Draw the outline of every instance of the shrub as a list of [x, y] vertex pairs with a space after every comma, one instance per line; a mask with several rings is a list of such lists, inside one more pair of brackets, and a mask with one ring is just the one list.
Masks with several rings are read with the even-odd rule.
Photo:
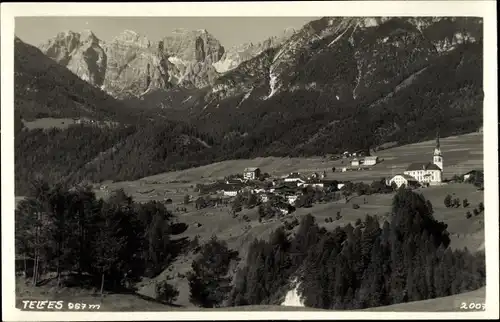
[[448, 194], [444, 199], [444, 204], [446, 208], [450, 208], [452, 205], [452, 199], [451, 195]]
[[340, 211], [338, 211], [336, 215], [336, 220], [338, 220], [342, 218]]
[[473, 210], [474, 216], [475, 216], [479, 215], [480, 211], [479, 213], [478, 209], [474, 208]]
[[173, 303], [177, 298], [179, 294], [179, 291], [173, 286], [166, 281], [161, 281], [156, 283], [155, 287], [156, 299], [163, 302], [168, 303]]
[[360, 226], [362, 222], [360, 218], [358, 218], [355, 223], [355, 226]]
[[469, 210], [466, 214], [466, 218], [468, 219], [472, 217], [472, 215], [470, 211]]
[[464, 199], [462, 202], [462, 204], [464, 208], [468, 207], [469, 204], [467, 199]]
[[478, 206], [479, 208], [479, 212], [483, 212], [484, 210], [484, 206], [483, 202], [480, 202]]

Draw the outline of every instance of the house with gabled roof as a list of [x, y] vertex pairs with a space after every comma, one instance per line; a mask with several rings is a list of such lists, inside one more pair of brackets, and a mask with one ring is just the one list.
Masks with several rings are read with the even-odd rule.
[[292, 183], [290, 182], [296, 183], [297, 186], [303, 185], [306, 182], [298, 172], [293, 172], [284, 178], [284, 182], [287, 183]]
[[404, 174], [399, 174], [397, 175], [396, 175], [388, 181], [388, 185], [390, 186], [394, 183], [397, 187], [398, 188], [404, 185], [407, 187], [415, 186], [418, 185], [418, 180], [412, 176]]
[[378, 161], [378, 156], [365, 156], [363, 164], [366, 166], [375, 165], [377, 164], [379, 160]]
[[243, 178], [247, 180], [255, 180], [259, 178], [260, 176], [261, 171], [259, 168], [255, 167], [247, 167], [246, 169], [245, 167], [243, 174]]
[[483, 171], [479, 170], [472, 170], [462, 175], [463, 181], [465, 182], [470, 179], [478, 176], [483, 174]]

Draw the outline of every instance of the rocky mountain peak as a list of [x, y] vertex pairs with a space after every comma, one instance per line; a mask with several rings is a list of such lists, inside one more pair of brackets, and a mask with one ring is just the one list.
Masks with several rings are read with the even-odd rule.
[[80, 34], [80, 42], [84, 44], [93, 45], [97, 45], [101, 42], [100, 41], [92, 31], [87, 29], [88, 30], [83, 30]]
[[111, 43], [123, 45], [133, 46], [137, 46], [143, 48], [148, 48], [152, 45], [151, 44], [150, 40], [145, 36], [141, 35], [134, 31], [130, 30], [125, 30], [117, 36], [111, 41]]
[[260, 42], [254, 43], [245, 43], [234, 46], [225, 52], [221, 59], [213, 64], [218, 73], [225, 73], [239, 66], [242, 62], [247, 61], [257, 56], [266, 50], [280, 46], [284, 42], [297, 32], [294, 28], [286, 28], [279, 34], [268, 38]]
[[225, 49], [217, 39], [205, 29], [191, 30], [180, 28], [173, 30], [171, 33], [162, 38], [164, 51], [170, 56], [174, 56], [179, 59], [184, 61], [201, 62], [208, 60], [212, 63], [218, 61], [224, 53]]

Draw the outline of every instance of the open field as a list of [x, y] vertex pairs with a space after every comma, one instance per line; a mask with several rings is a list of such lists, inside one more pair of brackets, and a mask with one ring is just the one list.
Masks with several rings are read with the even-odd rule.
[[[328, 179], [363, 181], [371, 181], [385, 177], [389, 177], [403, 171], [410, 163], [432, 161], [432, 156], [436, 141], [432, 140], [383, 150], [375, 154], [385, 161], [372, 167], [373, 170], [344, 172], [338, 172], [343, 167], [349, 164], [348, 159], [334, 161], [319, 157], [311, 158], [283, 158], [269, 157], [246, 160], [233, 160], [220, 162], [204, 166], [178, 171], [164, 173], [137, 180], [142, 181], [167, 182], [177, 180], [183, 180], [195, 183], [211, 181], [232, 174], [241, 173], [245, 167], [258, 167], [263, 171], [275, 176], [287, 175], [291, 172], [300, 172], [304, 174], [326, 171]], [[450, 137], [441, 139], [441, 148], [444, 159], [444, 178], [450, 178], [455, 174], [459, 175], [474, 169], [483, 169], [483, 133], [472, 133], [465, 135]], [[332, 167], [336, 168], [337, 172], [332, 173]]]
[[[299, 172], [305, 174], [326, 171], [328, 179], [371, 182], [400, 173], [412, 162], [431, 161], [435, 141], [428, 141], [379, 151], [377, 155], [385, 161], [373, 166], [371, 170], [342, 172], [337, 171], [348, 164], [348, 160], [337, 160], [333, 161], [318, 157], [314, 158], [280, 158], [270, 157], [247, 160], [232, 160], [215, 163], [205, 166], [187, 169], [180, 171], [167, 172], [133, 181], [115, 182], [103, 182], [107, 189], [95, 191], [100, 198], [106, 196], [106, 191], [110, 191], [123, 188], [126, 193], [132, 195], [136, 201], [163, 200], [166, 195], [175, 203], [181, 201], [185, 194], [192, 194], [192, 187], [198, 183], [206, 183], [221, 179], [228, 175], [241, 173], [245, 167], [260, 167], [262, 173], [266, 172], [274, 176], [282, 176], [294, 172]], [[450, 178], [455, 174], [460, 175], [474, 169], [483, 169], [483, 138], [482, 133], [472, 133], [465, 135], [445, 138], [441, 139], [441, 147], [444, 158], [444, 178]], [[331, 172], [332, 167], [337, 169], [336, 173]]]
[[32, 121], [23, 121], [24, 125], [29, 129], [41, 128], [44, 129], [55, 128], [59, 128], [63, 129], [67, 128], [71, 125], [75, 124], [75, 121], [71, 118], [39, 118], [41, 119], [36, 119]]
[[[24, 126], [29, 129], [34, 129], [38, 128], [45, 129], [56, 128], [65, 129], [72, 125], [76, 123], [73, 118], [53, 118], [49, 117], [47, 118], [41, 118], [30, 121], [23, 120]], [[108, 125], [117, 124], [117, 122], [105, 121], [103, 122]], [[86, 118], [80, 118], [83, 119], [89, 120]]]
[[427, 300], [398, 304], [387, 306], [368, 309], [364, 311], [390, 311], [401, 312], [405, 311], [412, 312], [443, 312], [450, 311], [469, 312], [480, 311], [478, 310], [460, 309], [461, 304], [465, 302], [467, 306], [471, 303], [476, 303], [484, 304], [486, 296], [486, 287], [479, 288], [481, 289], [473, 291], [450, 296]]

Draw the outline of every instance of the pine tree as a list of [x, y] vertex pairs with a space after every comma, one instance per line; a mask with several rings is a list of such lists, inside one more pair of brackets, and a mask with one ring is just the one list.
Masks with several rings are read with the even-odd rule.
[[463, 199], [462, 204], [464, 208], [468, 207], [469, 204], [467, 199]]
[[214, 235], [209, 242], [202, 247], [199, 257], [192, 262], [192, 267], [193, 271], [188, 277], [190, 288], [190, 298], [192, 303], [204, 307], [217, 307], [221, 305], [226, 298], [231, 288], [230, 281], [226, 276], [231, 261], [237, 257], [237, 253], [228, 249], [226, 244], [219, 241]]
[[448, 194], [448, 196], [447, 194], [444, 200], [444, 204], [446, 208], [450, 208], [452, 205], [452, 196]]

